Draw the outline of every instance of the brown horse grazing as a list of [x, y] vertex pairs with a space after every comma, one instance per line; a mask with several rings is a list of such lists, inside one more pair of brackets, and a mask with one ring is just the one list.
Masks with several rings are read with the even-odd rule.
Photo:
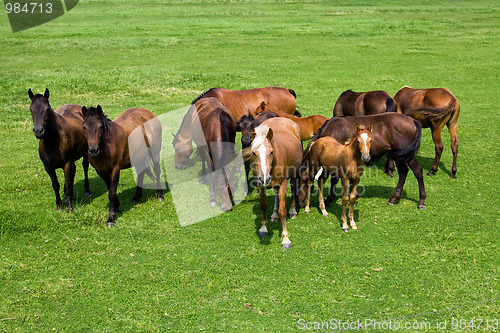
[[333, 116], [354, 116], [371, 115], [389, 112], [401, 112], [397, 110], [397, 105], [389, 93], [381, 90], [365, 92], [355, 92], [351, 90], [347, 90], [340, 95], [335, 104], [333, 111]]
[[[232, 116], [224, 102], [218, 98], [212, 97], [207, 97], [197, 101], [185, 116], [178, 132], [174, 137], [173, 144], [175, 151], [174, 159], [176, 168], [181, 169], [185, 168], [188, 160], [193, 151], [192, 141], [194, 141], [198, 148], [198, 152], [202, 161], [202, 176], [201, 181], [205, 182], [205, 177], [209, 174], [210, 198], [209, 205], [214, 207], [217, 203], [215, 199], [217, 193], [221, 202], [221, 208], [225, 211], [232, 209], [230, 184], [232, 182], [225, 177], [233, 171], [224, 169], [236, 155], [234, 151], [236, 131], [236, 125]], [[224, 172], [218, 173], [216, 177], [213, 172], [222, 168]]]
[[428, 175], [433, 175], [437, 170], [440, 159], [443, 149], [443, 143], [441, 137], [441, 132], [445, 124], [448, 128], [451, 139], [451, 148], [453, 155], [453, 162], [450, 178], [456, 178], [457, 166], [456, 164], [458, 151], [457, 131], [458, 119], [460, 108], [460, 104], [456, 97], [446, 88], [418, 89], [413, 89], [409, 87], [402, 87], [396, 94], [394, 98], [404, 114], [411, 116], [420, 122], [424, 128], [430, 127], [433, 140], [435, 144], [435, 158]]
[[[157, 183], [157, 197], [159, 201], [163, 200], [160, 178], [160, 156], [162, 133], [161, 124], [154, 113], [146, 109], [140, 108], [133, 108], [125, 110], [114, 121], [108, 120], [99, 104], [96, 108], [92, 107], [88, 109], [83, 106], [82, 111], [84, 118], [83, 126], [87, 140], [89, 158], [90, 162], [107, 186], [109, 191], [110, 209], [106, 227], [114, 226], [115, 222], [115, 214], [120, 212], [119, 208], [120, 204], [116, 193], [121, 169], [131, 168], [132, 164], [136, 169], [138, 178], [136, 192], [132, 200], [132, 204], [136, 204], [142, 195], [143, 178], [146, 172], [152, 177], [148, 161], [152, 161], [154, 171]], [[130, 140], [131, 135], [137, 127], [141, 129], [142, 135], [135, 140]], [[146, 166], [140, 170], [137, 163]]]
[[252, 162], [252, 169], [259, 188], [260, 196], [260, 205], [262, 213], [262, 225], [258, 232], [259, 238], [268, 235], [266, 213], [268, 205], [266, 195], [266, 187], [272, 187], [275, 191], [275, 203], [273, 215], [271, 217], [273, 221], [280, 217], [282, 224], [282, 245], [283, 249], [291, 249], [291, 244], [287, 230], [286, 221], [287, 217], [285, 203], [287, 187], [287, 180], [291, 178], [292, 194], [292, 201], [289, 213], [292, 218], [296, 217], [296, 181], [298, 176], [297, 172], [302, 159], [302, 148], [300, 138], [300, 130], [297, 124], [288, 119], [278, 118], [272, 118], [265, 121], [253, 131], [253, 141], [248, 154]]
[[[387, 204], [394, 205], [397, 200], [401, 197], [402, 191], [408, 172], [408, 166], [412, 170], [418, 182], [419, 190], [419, 201], [417, 207], [422, 210], [426, 207], [425, 202], [426, 195], [424, 185], [422, 168], [415, 157], [420, 145], [421, 133], [421, 124], [412, 118], [398, 113], [391, 112], [375, 115], [352, 117], [334, 117], [326, 122], [311, 141], [305, 151], [305, 155], [313, 142], [322, 137], [331, 136], [340, 142], [344, 142], [353, 136], [356, 123], [366, 127], [373, 123], [373, 128], [371, 135], [373, 140], [370, 152], [371, 159], [375, 160], [387, 153], [388, 157], [396, 161], [396, 165], [398, 169], [399, 180], [394, 193]], [[335, 200], [334, 188], [337, 181], [332, 177], [332, 185], [330, 189], [330, 193], [325, 204], [328, 205]], [[302, 206], [305, 195], [304, 191], [300, 191], [299, 201]]]
[[[371, 123], [367, 130], [364, 126], [355, 125], [354, 136], [343, 145], [331, 137], [322, 137], [312, 143], [303, 159], [300, 170], [301, 174], [301, 185], [306, 184], [307, 188], [305, 213], [309, 213], [310, 195], [311, 186], [315, 178], [318, 182], [319, 194], [319, 206], [323, 215], [328, 217], [325, 207], [323, 196], [323, 190], [324, 184], [328, 176], [340, 177], [342, 184], [343, 191], [342, 200], [342, 213], [341, 218], [343, 231], [348, 232], [346, 212], [347, 203], [349, 202], [349, 213], [350, 225], [352, 229], [358, 229], [354, 220], [354, 205], [356, 201], [357, 193], [357, 187], [364, 169], [364, 162], [370, 162], [371, 134], [372, 126]], [[348, 194], [350, 182], [352, 184], [350, 195]]]
[[242, 90], [232, 90], [220, 88], [213, 88], [202, 94], [193, 101], [192, 104], [201, 99], [207, 97], [216, 97], [225, 102], [236, 122], [250, 111], [253, 116], [257, 116], [254, 112], [261, 102], [264, 101], [268, 104], [278, 108], [286, 113], [300, 115], [296, 110], [296, 95], [294, 91], [289, 89], [274, 87], [264, 87], [266, 88], [261, 88]]
[[320, 115], [315, 115], [304, 117], [299, 117], [293, 116], [284, 112], [277, 108], [267, 104], [263, 101], [256, 110], [255, 113], [259, 114], [262, 112], [270, 111], [275, 113], [279, 115], [280, 117], [284, 117], [292, 120], [299, 125], [301, 136], [301, 141], [307, 140], [312, 138], [321, 126], [330, 118]]
[[49, 90], [46, 89], [44, 95], [38, 94], [34, 95], [30, 88], [28, 94], [32, 102], [30, 108], [34, 125], [33, 132], [36, 138], [40, 139], [39, 146], [39, 155], [44, 165], [46, 171], [49, 175], [51, 179], [56, 198], [56, 205], [59, 210], [61, 206], [61, 200], [59, 192], [60, 187], [55, 170], [59, 168], [63, 168], [65, 177], [64, 192], [66, 199], [68, 213], [72, 210], [71, 205], [71, 201], [73, 197], [73, 186], [76, 167], [74, 162], [83, 157], [84, 181], [84, 195], [89, 197], [90, 193], [88, 175], [88, 168], [89, 164], [87, 154], [87, 144], [83, 128], [83, 117], [80, 105], [64, 105], [53, 111], [49, 103]]

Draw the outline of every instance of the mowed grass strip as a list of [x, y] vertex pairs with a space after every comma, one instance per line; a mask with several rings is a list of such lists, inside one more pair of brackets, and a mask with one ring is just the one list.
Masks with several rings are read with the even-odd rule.
[[[298, 331], [300, 320], [309, 322], [398, 319], [402, 322], [429, 321], [434, 325], [447, 319], [498, 318], [499, 156], [498, 42], [500, 8], [496, 2], [443, 1], [433, 4], [410, 1], [371, 2], [281, 1], [151, 1], [146, 4], [126, 1], [82, 1], [68, 14], [41, 26], [12, 35], [6, 15], [0, 18], [0, 100], [2, 107], [0, 114], [0, 293], [4, 296], [0, 309], [0, 329], [4, 331], [48, 330], [65, 331], [243, 331]], [[139, 206], [129, 205], [135, 186], [132, 170], [122, 170], [118, 194], [123, 210], [114, 228], [104, 229], [109, 207], [106, 187], [93, 169], [90, 173], [92, 196], [84, 199], [81, 161], [77, 163], [74, 212], [56, 211], [53, 190], [37, 153], [38, 141], [33, 137], [27, 89], [40, 93], [49, 87], [52, 107], [70, 103], [102, 107], [111, 120], [128, 107], [145, 107], [160, 115], [186, 105], [205, 90], [217, 86], [240, 89], [273, 85], [295, 89], [302, 115], [320, 114], [331, 116], [335, 99], [346, 89], [361, 91], [383, 89], [394, 95], [404, 84], [418, 88], [447, 86], [460, 100], [458, 173], [456, 181], [449, 178], [452, 160], [448, 132], [443, 130], [444, 151], [437, 175], [425, 178], [428, 209], [417, 211], [418, 188], [414, 176], [409, 174], [401, 201], [394, 208], [386, 205], [397, 182], [381, 172], [383, 160], [370, 165], [361, 181], [364, 193], [354, 211], [359, 230], [345, 234], [340, 230], [340, 201], [329, 207], [330, 219], [319, 213], [316, 196], [309, 216], [302, 212], [288, 224], [293, 249], [284, 252], [280, 246], [280, 223], [270, 223], [270, 235], [261, 241], [256, 234], [260, 221], [259, 199], [255, 191], [233, 210], [187, 227], [180, 227], [170, 192], [162, 203], [156, 202], [153, 191], [146, 190]], [[435, 156], [429, 129], [424, 129], [418, 160], [427, 172]], [[274, 194], [267, 192], [271, 205]]]

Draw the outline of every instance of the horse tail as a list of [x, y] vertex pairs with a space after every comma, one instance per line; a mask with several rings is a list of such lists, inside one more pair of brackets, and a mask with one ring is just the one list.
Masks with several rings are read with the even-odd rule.
[[388, 158], [398, 161], [407, 161], [416, 155], [420, 147], [421, 139], [422, 126], [420, 122], [414, 119], [413, 119], [416, 129], [416, 134], [414, 140], [406, 147], [402, 149], [396, 150], [389, 150], [388, 154]]
[[414, 118], [422, 117], [426, 119], [429, 123], [433, 124], [437, 124], [441, 122], [445, 117], [450, 116], [450, 120], [456, 111], [456, 102], [455, 100], [446, 107], [441, 108], [437, 108], [428, 106], [421, 107], [414, 109], [410, 109], [403, 114], [410, 116]]
[[215, 89], [218, 89], [216, 88], [212, 88], [201, 94], [192, 101], [191, 104], [193, 104], [199, 100], [205, 97], [214, 97], [213, 94]]
[[392, 97], [388, 97], [386, 100], [386, 112], [396, 112], [396, 105], [394, 99]]

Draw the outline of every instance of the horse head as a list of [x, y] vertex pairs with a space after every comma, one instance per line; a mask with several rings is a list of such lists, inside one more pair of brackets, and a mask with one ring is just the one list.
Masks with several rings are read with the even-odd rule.
[[355, 131], [354, 136], [358, 144], [361, 154], [361, 158], [363, 162], [367, 163], [371, 160], [370, 152], [372, 141], [371, 133], [373, 128], [373, 124], [370, 124], [368, 128], [355, 124]]
[[193, 152], [192, 140], [191, 137], [187, 138], [183, 138], [179, 133], [178, 135], [172, 134], [174, 138], [172, 144], [175, 150], [174, 163], [176, 168], [182, 170], [186, 168], [189, 158]]
[[244, 115], [240, 118], [236, 124], [236, 130], [241, 132], [242, 136], [241, 141], [243, 148], [248, 147], [250, 146], [252, 139], [251, 140], [251, 135], [250, 133], [253, 128], [253, 127], [252, 123], [255, 118], [249, 113], [248, 115]]
[[30, 88], [27, 93], [32, 102], [30, 108], [32, 116], [33, 122], [33, 132], [36, 138], [43, 139], [45, 132], [45, 128], [49, 112], [52, 110], [48, 101], [49, 97], [49, 91], [50, 90], [46, 89], [44, 95], [38, 94], [34, 95]]
[[252, 164], [253, 171], [257, 179], [257, 185], [266, 187], [266, 186], [270, 185], [272, 179], [271, 174], [273, 159], [273, 148], [271, 144], [271, 140], [273, 136], [273, 130], [267, 126], [263, 125], [252, 130], [252, 146], [251, 144]]
[[88, 148], [88, 152], [90, 157], [95, 157], [99, 154], [100, 150], [99, 146], [100, 146], [102, 137], [109, 137], [109, 128], [108, 123], [109, 119], [104, 114], [102, 109], [100, 105], [98, 105], [97, 108], [91, 107], [87, 109], [84, 105], [82, 108], [82, 113], [84, 117], [84, 121], [83, 125], [85, 134], [87, 140]]

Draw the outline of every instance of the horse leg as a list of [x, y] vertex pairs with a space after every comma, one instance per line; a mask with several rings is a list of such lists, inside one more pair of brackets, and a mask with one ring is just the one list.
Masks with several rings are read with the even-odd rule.
[[349, 180], [346, 176], [341, 178], [342, 188], [342, 215], [341, 213], [342, 229], [343, 231], [348, 232], [348, 227], [347, 222], [346, 211], [347, 205], [349, 201]]
[[399, 179], [395, 191], [393, 195], [390, 199], [388, 203], [388, 205], [394, 205], [397, 200], [399, 200], [402, 194], [402, 190], [407, 176], [408, 171], [408, 167], [404, 161], [396, 161], [396, 165], [398, 170]]
[[279, 208], [278, 213], [282, 223], [282, 248], [285, 249], [290, 249], [291, 247], [291, 243], [288, 237], [289, 235], [287, 229], [286, 221], [287, 217], [286, 210], [286, 204], [285, 206], [286, 201], [287, 179], [285, 178], [282, 182], [279, 188]]
[[305, 207], [304, 209], [305, 213], [309, 214], [310, 212], [310, 201], [311, 189], [313, 181], [314, 180], [308, 179], [307, 184], [307, 189], [305, 201]]
[[56, 208], [58, 211], [61, 207], [61, 200], [59, 192], [60, 188], [60, 187], [55, 170], [55, 169], [48, 165], [44, 165], [45, 167], [46, 172], [47, 172], [51, 179], [53, 189], [55, 193], [56, 199]]
[[423, 175], [423, 169], [416, 159], [416, 157], [414, 157], [408, 161], [408, 166], [410, 167], [414, 174], [417, 179], [419, 188], [419, 199], [418, 206], [417, 204], [418, 209], [425, 209], [426, 207], [425, 203], [426, 195], [424, 184]]
[[86, 152], [83, 157], [82, 165], [84, 170], [84, 196], [87, 197], [91, 195], [91, 193], [89, 185], [88, 172], [89, 165], [88, 156]]
[[117, 188], [119, 180], [119, 167], [115, 167], [112, 171], [111, 175], [110, 175], [109, 179], [105, 180], [107, 182], [109, 190], [108, 197], [110, 202], [110, 206], [109, 217], [105, 226], [110, 227], [115, 225], [115, 213], [122, 213], [119, 209], [119, 205], [120, 205], [119, 201], [117, 197]]
[[74, 180], [76, 169], [75, 163], [72, 161], [68, 161], [64, 166], [64, 170], [65, 182], [64, 187], [65, 199], [67, 203], [67, 212], [71, 212], [72, 211], [71, 202], [74, 193], [73, 192], [73, 188]]
[[278, 220], [279, 218], [279, 214], [278, 212], [280, 200], [279, 194], [279, 190], [278, 188], [274, 188], [275, 195], [275, 199], [274, 204], [273, 213], [271, 216], [271, 222], [274, 222]]
[[358, 186], [360, 179], [356, 177], [353, 181], [351, 188], [349, 207], [349, 211], [350, 227], [355, 230], [357, 229], [357, 226], [354, 220], [354, 207], [356, 203], [356, 200], [358, 196], [357, 189], [358, 191]]
[[387, 157], [386, 163], [383, 169], [383, 172], [387, 174], [387, 177], [392, 178], [393, 178], [394, 174], [393, 173], [395, 169], [394, 164], [394, 160], [390, 159], [392, 158]]
[[324, 185], [327, 178], [321, 177], [319, 177], [318, 182], [318, 187], [319, 203], [319, 207], [321, 211], [323, 216], [328, 217], [329, 217], [329, 215], [325, 208], [324, 195], [323, 196]]
[[294, 178], [292, 178], [290, 182], [291, 182], [291, 194], [292, 192], [291, 199], [291, 203], [289, 211], [290, 219], [295, 219], [297, 215], [296, 206], [296, 204], [298, 200], [298, 195], [297, 191], [298, 187], [298, 179]]
[[259, 187], [260, 202], [260, 206], [262, 214], [261, 227], [258, 232], [258, 237], [264, 237], [268, 235], [268, 231], [266, 226], [267, 224], [266, 215], [268, 203], [267, 204], [266, 189], [265, 187]]
[[155, 176], [157, 184], [157, 198], [160, 202], [164, 200], [161, 182], [161, 168], [159, 159], [159, 155], [157, 161], [153, 161], [153, 169]]
[[442, 124], [437, 127], [431, 127], [432, 136], [435, 146], [435, 158], [433, 164], [431, 168], [428, 172], [427, 174], [429, 175], [433, 175], [437, 172], [439, 162], [441, 157], [444, 146], [441, 137], [442, 127], [443, 129], [444, 124]]
[[325, 207], [328, 209], [331, 203], [335, 202], [336, 198], [335, 197], [335, 189], [336, 185], [338, 182], [339, 178], [337, 177], [331, 176], [331, 185], [330, 189], [329, 194], [326, 201], [325, 202]]
[[134, 196], [131, 201], [132, 206], [133, 205], [135, 205], [140, 201], [138, 200], [142, 197], [143, 187], [143, 182], [145, 174], [145, 173], [144, 169], [142, 172], [138, 173], [137, 178], [137, 182], [136, 191]]
[[450, 134], [451, 142], [451, 148], [453, 155], [453, 160], [452, 169], [450, 177], [452, 178], [456, 178], [457, 166], [458, 144], [457, 135], [458, 117], [454, 115], [452, 119], [451, 118], [447, 125]]

